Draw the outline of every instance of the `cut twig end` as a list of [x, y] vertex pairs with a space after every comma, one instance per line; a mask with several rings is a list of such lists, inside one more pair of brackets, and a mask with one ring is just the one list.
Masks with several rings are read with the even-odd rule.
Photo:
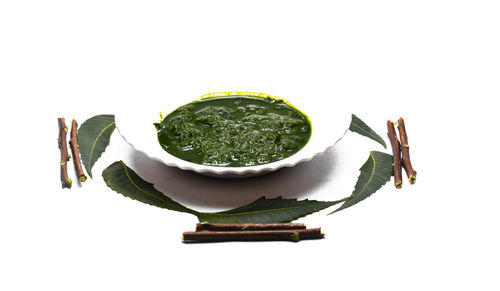
[[416, 181], [416, 172], [415, 174], [411, 174], [408, 179], [410, 184], [414, 184]]
[[402, 188], [402, 180], [395, 180], [395, 187], [398, 189]]
[[72, 180], [69, 178], [68, 178], [64, 181], [63, 186], [63, 187], [70, 188], [72, 187]]
[[88, 178], [84, 175], [79, 177], [79, 182], [82, 183], [86, 181], [87, 179]]

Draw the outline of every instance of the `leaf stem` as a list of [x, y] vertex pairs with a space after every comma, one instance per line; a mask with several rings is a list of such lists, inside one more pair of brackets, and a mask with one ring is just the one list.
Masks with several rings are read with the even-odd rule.
[[79, 182], [81, 183], [85, 182], [87, 178], [83, 170], [80, 157], [78, 145], [77, 131], [78, 125], [75, 119], [72, 119], [72, 124], [70, 136], [70, 147], [72, 152], [73, 158], [74, 167], [78, 177]]
[[58, 117], [59, 131], [59, 137], [58, 141], [61, 152], [60, 164], [61, 170], [61, 176], [62, 188], [71, 188], [72, 184], [71, 180], [68, 176], [67, 167], [67, 163], [69, 159], [67, 146], [66, 137], [68, 129], [65, 123], [65, 119], [62, 117]]
[[397, 137], [393, 121], [387, 120], [387, 126], [388, 132], [387, 134], [391, 144], [393, 155], [393, 162], [394, 182], [396, 188], [402, 188], [402, 180], [401, 149], [400, 144]]
[[299, 223], [243, 223], [239, 224], [223, 223], [217, 223], [204, 222], [196, 224], [196, 231], [206, 231], [204, 230], [213, 231], [245, 231], [268, 230], [279, 230], [302, 229], [306, 229], [305, 224]]
[[399, 134], [401, 141], [402, 161], [402, 165], [406, 172], [409, 180], [410, 184], [414, 184], [416, 180], [416, 176], [417, 172], [413, 169], [410, 159], [408, 140], [404, 120], [401, 116], [398, 121], [398, 126]]
[[292, 241], [296, 242], [305, 239], [319, 239], [324, 237], [324, 234], [322, 233], [320, 228], [314, 228], [310, 229], [299, 229], [277, 230], [264, 230], [248, 231], [244, 230], [240, 231], [211, 231], [203, 230], [205, 231], [185, 232], [183, 234], [183, 241], [188, 242], [194, 242], [239, 241]]

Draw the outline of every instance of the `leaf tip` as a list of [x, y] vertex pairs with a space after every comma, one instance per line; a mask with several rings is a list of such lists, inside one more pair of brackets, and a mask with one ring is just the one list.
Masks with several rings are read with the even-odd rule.
[[337, 212], [342, 209], [342, 206], [333, 211], [327, 214], [327, 216], [331, 215]]
[[387, 150], [387, 146], [384, 140], [362, 120], [354, 114], [352, 114], [351, 124], [350, 125], [349, 130], [350, 130], [361, 135], [369, 138], [375, 141], [381, 145]]

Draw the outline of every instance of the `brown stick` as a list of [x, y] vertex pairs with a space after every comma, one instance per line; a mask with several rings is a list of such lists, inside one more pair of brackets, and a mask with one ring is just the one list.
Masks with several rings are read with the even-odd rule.
[[227, 241], [292, 241], [296, 242], [302, 239], [319, 239], [324, 237], [324, 235], [319, 227], [312, 229], [304, 229], [282, 230], [269, 230], [247, 231], [207, 231], [185, 232], [183, 234], [183, 240], [191, 242], [204, 242]]
[[402, 164], [407, 174], [410, 184], [414, 184], [416, 180], [416, 175], [417, 173], [413, 168], [411, 163], [409, 150], [408, 139], [405, 127], [404, 119], [403, 118], [399, 118], [398, 123], [399, 137], [400, 135], [401, 142], [402, 160]]
[[62, 187], [65, 188], [71, 188], [72, 184], [72, 180], [68, 177], [67, 166], [67, 162], [69, 159], [66, 139], [66, 135], [68, 131], [68, 129], [65, 123], [65, 119], [61, 117], [59, 119], [58, 117], [59, 131], [59, 138], [58, 140], [61, 151], [60, 168], [61, 166], [61, 177]]
[[267, 230], [279, 230], [302, 229], [306, 229], [305, 224], [297, 223], [249, 223], [235, 224], [215, 223], [203, 222], [196, 225], [196, 231], [202, 231], [206, 230], [215, 231], [244, 231]]
[[78, 125], [75, 119], [72, 119], [72, 124], [70, 136], [70, 147], [72, 152], [74, 165], [80, 184], [81, 183], [85, 182], [87, 178], [83, 170], [80, 157], [78, 145], [77, 130]]
[[402, 179], [401, 156], [401, 151], [399, 142], [397, 138], [396, 132], [392, 121], [388, 120], [387, 123], [388, 133], [388, 137], [390, 141], [393, 153], [393, 161], [394, 183], [396, 188], [401, 188], [402, 186]]

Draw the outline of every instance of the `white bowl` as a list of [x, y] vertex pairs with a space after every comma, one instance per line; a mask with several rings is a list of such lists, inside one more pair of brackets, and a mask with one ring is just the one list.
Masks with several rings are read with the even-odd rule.
[[[164, 103], [150, 106], [142, 106], [131, 112], [115, 112], [116, 127], [122, 136], [133, 148], [146, 154], [151, 158], [162, 162], [169, 166], [192, 171], [200, 174], [224, 178], [239, 178], [255, 176], [271, 172], [283, 167], [291, 167], [301, 162], [308, 161], [324, 153], [338, 142], [345, 134], [350, 125], [351, 115], [337, 106], [333, 107], [326, 104], [317, 104], [305, 102], [300, 103], [284, 99], [309, 116], [312, 126], [312, 132], [310, 140], [300, 151], [289, 157], [275, 162], [255, 166], [239, 167], [220, 167], [197, 164], [180, 159], [163, 150], [158, 141], [156, 128], [153, 124], [161, 121], [160, 112], [164, 116], [181, 106], [194, 100], [194, 98], [187, 98], [166, 99]], [[235, 95], [258, 96], [267, 96], [261, 93], [241, 92], [219, 92], [205, 95], [201, 98], [208, 96], [231, 96]]]

